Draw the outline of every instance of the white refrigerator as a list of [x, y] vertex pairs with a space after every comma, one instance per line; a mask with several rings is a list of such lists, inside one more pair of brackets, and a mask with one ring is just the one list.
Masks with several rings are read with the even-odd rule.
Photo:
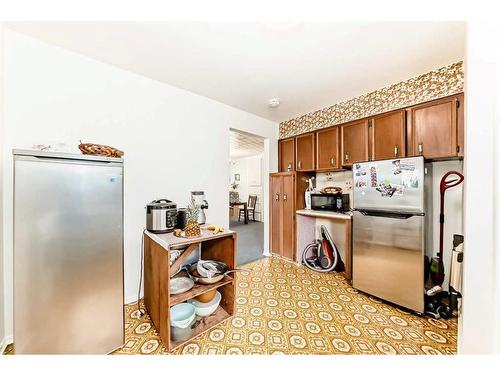
[[14, 158], [14, 342], [16, 354], [105, 354], [124, 344], [123, 246], [123, 159], [26, 150], [13, 150]]

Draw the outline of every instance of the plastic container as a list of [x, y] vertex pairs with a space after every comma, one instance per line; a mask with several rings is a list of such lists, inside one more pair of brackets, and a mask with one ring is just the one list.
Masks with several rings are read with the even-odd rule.
[[188, 303], [192, 305], [195, 309], [195, 311], [196, 315], [204, 317], [212, 314], [215, 312], [221, 301], [221, 292], [217, 291], [214, 298], [210, 301], [206, 303], [202, 303], [194, 299], [192, 299], [188, 300]]
[[184, 341], [188, 339], [192, 336], [194, 329], [198, 323], [195, 320], [196, 317], [195, 308], [192, 304], [188, 303], [181, 303], [171, 307], [170, 311], [170, 315], [171, 337], [172, 341]]

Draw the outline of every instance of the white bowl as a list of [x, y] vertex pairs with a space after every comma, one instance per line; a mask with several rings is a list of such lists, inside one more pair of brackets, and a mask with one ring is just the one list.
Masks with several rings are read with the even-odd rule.
[[194, 299], [187, 300], [189, 301], [187, 302], [193, 305], [195, 309], [196, 315], [204, 317], [213, 314], [219, 305], [221, 301], [221, 292], [217, 291], [213, 299], [210, 301], [206, 303], [202, 303]]
[[175, 327], [180, 328], [186, 328], [191, 325], [196, 316], [195, 309], [193, 305], [188, 303], [181, 303], [171, 307], [170, 312], [170, 324]]

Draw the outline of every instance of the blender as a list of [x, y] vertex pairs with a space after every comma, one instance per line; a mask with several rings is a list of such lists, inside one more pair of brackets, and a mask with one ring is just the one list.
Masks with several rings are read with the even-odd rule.
[[204, 210], [208, 208], [208, 203], [206, 199], [205, 201], [205, 193], [202, 191], [192, 191], [191, 194], [191, 198], [193, 199], [196, 206], [200, 208], [197, 223], [201, 225], [206, 223], [206, 216]]

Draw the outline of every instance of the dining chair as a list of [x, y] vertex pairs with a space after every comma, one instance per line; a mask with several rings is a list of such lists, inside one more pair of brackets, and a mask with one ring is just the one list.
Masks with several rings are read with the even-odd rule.
[[[255, 222], [255, 210], [257, 199], [257, 195], [249, 195], [248, 200], [247, 207], [247, 211], [248, 219], [250, 219], [250, 213], [252, 218], [253, 219], [251, 220]], [[240, 208], [239, 211], [239, 218], [238, 220], [240, 221], [243, 214], [243, 219], [245, 214], [244, 209]]]

